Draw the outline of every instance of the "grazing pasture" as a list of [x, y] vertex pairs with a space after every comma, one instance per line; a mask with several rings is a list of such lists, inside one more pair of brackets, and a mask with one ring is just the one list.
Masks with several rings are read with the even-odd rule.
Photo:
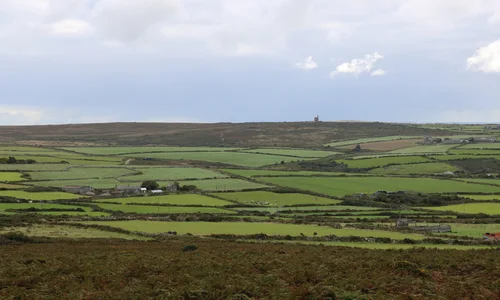
[[12, 184], [0, 183], [0, 189], [10, 189], [8, 190], [21, 189], [26, 188], [26, 186], [22, 185]]
[[0, 228], [0, 234], [10, 232], [20, 232], [30, 236], [39, 236], [55, 238], [114, 238], [132, 240], [134, 239], [139, 240], [148, 240], [148, 238], [126, 234], [106, 231], [99, 230], [91, 228], [79, 228], [70, 226], [50, 225], [37, 225], [27, 227], [10, 227]]
[[431, 158], [438, 160], [446, 161], [453, 160], [475, 159], [495, 159], [500, 160], [500, 155], [481, 155], [467, 154], [463, 154], [461, 155], [438, 155], [428, 156]]
[[458, 155], [468, 155], [466, 154], [473, 155], [500, 155], [500, 149], [464, 149], [458, 148], [460, 149], [453, 149], [449, 151], [449, 154]]
[[0, 164], [0, 171], [61, 171], [66, 169], [71, 166], [68, 164]]
[[380, 175], [398, 175], [421, 174], [432, 174], [441, 173], [449, 171], [454, 172], [458, 170], [456, 167], [443, 163], [422, 163], [419, 164], [393, 165], [375, 169], [369, 171], [369, 173]]
[[342, 153], [330, 151], [308, 150], [298, 149], [276, 148], [260, 148], [258, 149], [242, 150], [239, 152], [252, 153], [260, 153], [276, 155], [281, 155], [298, 157], [303, 158], [320, 158], [340, 154]]
[[490, 179], [472, 178], [457, 178], [457, 180], [468, 182], [478, 183], [481, 184], [485, 184], [500, 185], [500, 179]]
[[401, 154], [410, 154], [408, 155], [417, 154], [438, 153], [445, 153], [449, 151], [451, 148], [458, 146], [453, 144], [449, 145], [445, 144], [446, 145], [424, 145], [407, 148], [395, 150], [388, 153]]
[[[337, 212], [352, 211], [376, 211], [381, 209], [376, 207], [358, 206], [336, 205], [319, 205], [315, 206], [302, 206], [280, 207], [278, 211], [333, 211]], [[243, 211], [256, 211], [273, 212], [277, 211], [276, 207], [239, 207], [234, 210]]]
[[21, 173], [15, 172], [0, 172], [0, 183], [1, 181], [5, 182], [9, 182], [22, 181], [27, 179], [23, 178]]
[[389, 141], [398, 140], [415, 139], [422, 138], [424, 137], [416, 136], [388, 136], [384, 137], [368, 138], [363, 138], [359, 139], [342, 141], [334, 142], [326, 144], [325, 146], [335, 147], [339, 147], [349, 145], [363, 144], [368, 143], [374, 142]]
[[342, 176], [365, 176], [369, 174], [357, 173], [345, 173], [333, 172], [311, 171], [288, 171], [266, 170], [255, 170], [233, 169], [222, 169], [222, 171], [233, 174], [245, 177], [253, 177], [284, 176]]
[[309, 225], [281, 224], [277, 223], [261, 223], [255, 222], [251, 223], [237, 222], [171, 222], [149, 221], [94, 221], [90, 222], [80, 222], [84, 224], [97, 224], [115, 227], [133, 231], [139, 231], [151, 233], [158, 233], [170, 231], [175, 231], [181, 234], [190, 234], [204, 236], [214, 234], [223, 234], [246, 235], [263, 233], [269, 235], [283, 235], [298, 236], [302, 233], [307, 236], [313, 236], [315, 232], [320, 236], [330, 235], [343, 236], [378, 237], [386, 237], [394, 239], [402, 239], [406, 238], [423, 239], [424, 235], [414, 234], [410, 234], [378, 230], [349, 229], [345, 228], [341, 229], [336, 229], [328, 227]]
[[500, 152], [500, 143], [486, 143], [484, 144], [470, 144], [459, 147], [457, 150], [462, 149], [486, 149], [499, 150]]
[[320, 205], [335, 204], [340, 203], [341, 201], [304, 194], [290, 193], [276, 193], [264, 191], [255, 191], [251, 192], [241, 192], [221, 193], [213, 194], [225, 199], [234, 201], [245, 204], [251, 204], [255, 202], [268, 202], [272, 205], [277, 205], [282, 206], [316, 204]]
[[37, 203], [0, 203], [0, 211], [5, 211], [10, 209], [14, 210], [19, 209], [23, 210], [33, 208], [42, 210], [52, 209], [65, 210], [69, 210], [82, 209], [86, 212], [91, 212], [92, 210], [91, 208], [87, 207], [71, 205], [54, 204], [50, 204], [39, 202]]
[[213, 147], [163, 147], [159, 146], [155, 147], [150, 147], [145, 146], [141, 147], [65, 147], [61, 149], [63, 149], [80, 153], [98, 155], [118, 155], [122, 154], [143, 153], [173, 152], [219, 152], [237, 150], [242, 148]]
[[183, 194], [179, 195], [155, 196], [128, 197], [124, 198], [102, 199], [94, 202], [115, 202], [123, 204], [135, 203], [158, 204], [183, 205], [215, 206], [222, 206], [234, 204], [234, 203], [210, 197], [202, 195], [194, 194]]
[[373, 193], [380, 190], [391, 191], [408, 191], [432, 193], [452, 193], [456, 192], [471, 193], [491, 193], [500, 192], [500, 187], [481, 185], [455, 181], [426, 178], [408, 178], [386, 177], [347, 177], [325, 178], [295, 177], [274, 177], [270, 178], [260, 178], [261, 181], [280, 186], [315, 192], [333, 196], [341, 196], [350, 195], [358, 193]]
[[67, 185], [76, 185], [91, 186], [98, 189], [108, 189], [113, 188], [118, 185], [129, 185], [127, 184], [133, 185], [140, 184], [140, 182], [136, 183], [131, 183], [127, 182], [126, 184], [112, 178], [98, 179], [84, 179], [64, 180], [40, 181], [32, 182], [33, 185], [43, 187], [57, 187], [61, 188]]
[[228, 176], [217, 172], [205, 169], [197, 168], [185, 168], [163, 167], [133, 167], [133, 171], [134, 170], [143, 174], [135, 175], [125, 176], [119, 179], [122, 181], [133, 181], [156, 180], [160, 181], [163, 180], [169, 180], [192, 179], [219, 178], [227, 178]]
[[[380, 151], [391, 151], [404, 148], [415, 146], [417, 142], [422, 141], [422, 139], [404, 139], [400, 140], [384, 141], [365, 143], [361, 145], [361, 149], [365, 150]], [[350, 150], [348, 149], [353, 149], [355, 145], [347, 145], [340, 148]]]
[[249, 189], [258, 189], [270, 187], [269, 186], [262, 184], [255, 183], [238, 179], [209, 179], [207, 180], [199, 180], [179, 181], [179, 185], [195, 185], [199, 189], [205, 191], [235, 191]]
[[120, 177], [127, 174], [132, 174], [136, 171], [130, 169], [117, 167], [113, 168], [95, 168], [87, 167], [85, 168], [73, 167], [65, 171], [36, 172], [30, 172], [29, 174], [32, 180], [38, 180], [42, 181], [47, 180], [61, 180], [84, 179], [94, 179], [113, 178]]
[[146, 155], [142, 154], [135, 154], [127, 155], [127, 157], [137, 157], [141, 158], [146, 156], [154, 159], [173, 160], [181, 160], [200, 161], [233, 165], [252, 167], [259, 167], [267, 165], [273, 165], [282, 161], [289, 162], [287, 161], [297, 160], [297, 158], [274, 155], [234, 152], [166, 152], [162, 153], [150, 153]]
[[336, 162], [347, 164], [349, 168], [371, 168], [382, 167], [387, 165], [402, 164], [423, 163], [431, 161], [429, 159], [419, 156], [394, 156], [392, 157], [386, 157], [362, 159], [339, 160]]
[[461, 213], [474, 214], [478, 214], [480, 213], [490, 215], [500, 215], [500, 203], [466, 203], [464, 204], [450, 205], [446, 206], [434, 207], [426, 207], [425, 209], [440, 211], [451, 211]]
[[500, 200], [500, 195], [460, 195], [460, 197], [467, 198], [480, 201], [487, 201], [496, 200]]
[[188, 213], [193, 214], [199, 213], [214, 214], [235, 214], [236, 212], [219, 208], [213, 207], [192, 207], [170, 206], [164, 206], [142, 205], [123, 205], [113, 204], [97, 203], [97, 205], [103, 209], [113, 211], [126, 213], [145, 214], [184, 214]]
[[81, 198], [85, 198], [85, 196], [68, 193], [62, 192], [30, 192], [14, 190], [15, 191], [0, 191], [0, 196], [9, 197], [20, 199], [32, 200], [37, 201], [65, 200], [77, 199]]

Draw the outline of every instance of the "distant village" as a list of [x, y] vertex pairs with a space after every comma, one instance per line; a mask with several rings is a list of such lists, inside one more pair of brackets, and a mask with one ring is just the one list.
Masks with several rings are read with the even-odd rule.
[[155, 195], [167, 193], [175, 193], [178, 191], [179, 187], [177, 183], [170, 183], [163, 189], [158, 188], [149, 190], [145, 187], [137, 186], [117, 186], [113, 189], [109, 189], [99, 190], [101, 192], [97, 195], [98, 190], [90, 186], [69, 185], [62, 187], [62, 190], [70, 193], [88, 196], [98, 196], [104, 197], [117, 196], [126, 196], [149, 195]]

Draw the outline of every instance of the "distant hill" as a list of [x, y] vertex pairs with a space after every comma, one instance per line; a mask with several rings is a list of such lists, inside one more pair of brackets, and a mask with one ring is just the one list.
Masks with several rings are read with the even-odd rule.
[[112, 123], [90, 124], [49, 125], [37, 126], [0, 126], [0, 143], [10, 143], [52, 145], [129, 145], [133, 146], [144, 145], [212, 146], [241, 146], [245, 147], [264, 146], [303, 147], [320, 147], [326, 143], [351, 139], [397, 135], [406, 136], [441, 136], [454, 134], [446, 130], [422, 128], [407, 124], [369, 122], [281, 122], [279, 123], [213, 123], [209, 124], [195, 123]]

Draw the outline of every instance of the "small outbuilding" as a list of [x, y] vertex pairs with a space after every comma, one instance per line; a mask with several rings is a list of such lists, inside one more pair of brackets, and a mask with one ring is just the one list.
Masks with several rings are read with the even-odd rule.
[[164, 192], [160, 189], [155, 189], [157, 190], [152, 190], [151, 193], [154, 194], [161, 194]]

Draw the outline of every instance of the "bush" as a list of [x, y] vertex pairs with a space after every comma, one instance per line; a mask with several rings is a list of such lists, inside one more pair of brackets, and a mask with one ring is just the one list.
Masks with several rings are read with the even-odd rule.
[[7, 239], [13, 241], [21, 242], [25, 243], [33, 241], [32, 240], [32, 239], [21, 232], [9, 232], [2, 235], [2, 236]]
[[182, 250], [184, 252], [188, 252], [195, 251], [199, 248], [195, 245], [189, 245], [185, 246]]

